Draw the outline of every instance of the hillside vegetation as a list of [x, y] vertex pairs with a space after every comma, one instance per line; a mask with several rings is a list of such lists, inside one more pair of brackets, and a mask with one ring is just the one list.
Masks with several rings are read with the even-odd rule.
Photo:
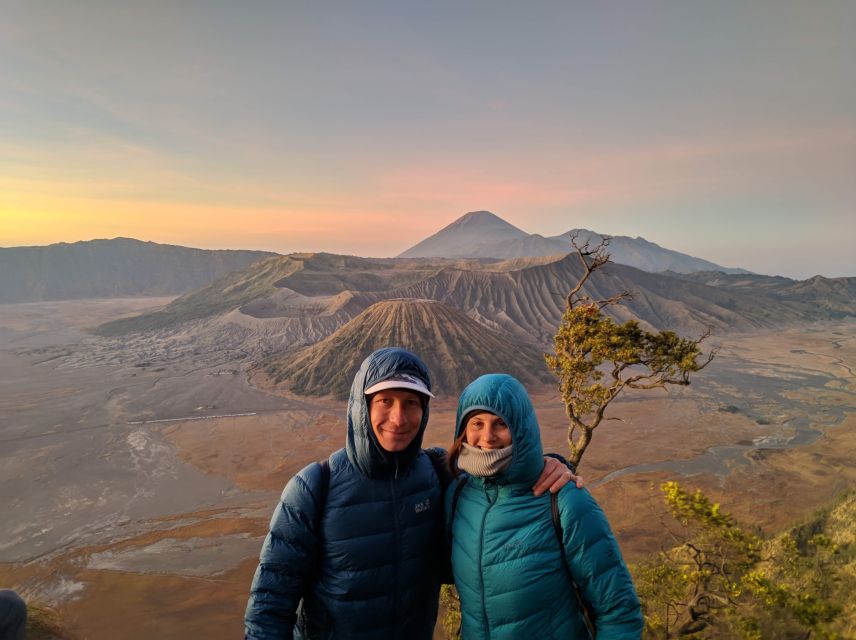
[[759, 640], [770, 638], [856, 638], [856, 493], [850, 491], [806, 520], [768, 538], [739, 523], [699, 492], [688, 493], [675, 482], [663, 484], [665, 500], [676, 522], [668, 531], [675, 545], [634, 567], [634, 573], [646, 618], [646, 637], [651, 639], [676, 637], [697, 639], [740, 638]]

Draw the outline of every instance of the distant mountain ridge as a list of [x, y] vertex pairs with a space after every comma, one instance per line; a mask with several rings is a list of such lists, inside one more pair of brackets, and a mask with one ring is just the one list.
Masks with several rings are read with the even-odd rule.
[[[610, 236], [609, 253], [613, 262], [630, 266], [652, 273], [671, 271], [677, 273], [691, 273], [699, 271], [713, 271], [730, 274], [749, 274], [747, 270], [739, 268], [725, 267], [712, 262], [673, 250], [664, 248], [641, 237], [631, 238], [627, 236]], [[576, 235], [579, 241], [588, 241], [593, 244], [599, 243], [603, 235], [584, 229], [574, 229], [555, 238], [569, 243], [572, 236]]]
[[[108, 336], [173, 327], [184, 322], [204, 319], [235, 311], [253, 318], [290, 318], [309, 323], [316, 319], [333, 315], [346, 321], [378, 299], [372, 297], [372, 292], [384, 292], [422, 280], [449, 266], [464, 266], [464, 261], [430, 259], [404, 260], [369, 258], [322, 253], [298, 253], [266, 259], [242, 270], [227, 274], [208, 286], [181, 296], [159, 311], [105, 323], [96, 330], [99, 334]], [[353, 292], [363, 292], [372, 302], [355, 302]]]
[[[579, 244], [587, 241], [598, 243], [603, 235], [584, 229], [573, 229], [566, 233], [551, 237], [526, 233], [487, 210], [468, 213], [399, 255], [404, 258], [429, 257], [506, 259], [529, 256], [563, 255], [573, 250], [570, 237], [577, 236]], [[724, 267], [708, 261], [661, 247], [640, 237], [612, 236], [609, 249], [613, 262], [635, 267], [649, 272], [672, 271], [678, 273], [691, 273], [697, 271], [719, 271], [725, 273], [748, 273], [746, 270]]]
[[797, 308], [813, 307], [818, 313], [825, 313], [834, 318], [852, 315], [853, 304], [856, 299], [856, 277], [847, 277], [827, 278], [819, 275], [800, 281], [780, 276], [771, 277], [752, 274], [726, 274], [714, 272], [698, 272], [691, 274], [673, 274], [678, 278], [708, 285], [726, 291], [740, 292], [754, 296], [758, 299], [768, 298], [780, 304], [785, 304]]
[[[582, 267], [576, 254], [550, 258], [518, 258], [502, 261], [445, 259], [441, 258], [388, 259], [320, 254], [293, 254], [265, 259], [171, 302], [163, 310], [100, 325], [97, 334], [116, 337], [118, 346], [132, 342], [146, 345], [147, 358], [170, 360], [181, 352], [204, 353], [243, 360], [267, 386], [286, 387], [297, 393], [343, 396], [355, 368], [367, 353], [381, 345], [398, 344], [439, 359], [429, 366], [441, 372], [443, 389], [457, 389], [456, 367], [467, 375], [486, 370], [504, 370], [537, 384], [544, 369], [540, 354], [549, 351], [565, 306], [565, 296], [581, 275]], [[606, 311], [618, 321], [636, 319], [646, 328], [696, 337], [710, 327], [715, 335], [797, 325], [806, 322], [856, 317], [856, 279], [816, 278], [801, 282], [755, 275], [649, 273], [626, 265], [608, 264], [587, 281], [582, 293], [598, 300], [626, 291], [634, 292], [633, 298]]]
[[[581, 267], [575, 254], [549, 259], [535, 258], [488, 262], [442, 259], [371, 259], [325, 254], [295, 254], [270, 258], [228, 275], [205, 288], [180, 297], [160, 311], [106, 323], [96, 330], [101, 336], [117, 336], [147, 333], [160, 336], [178, 336], [199, 348], [231, 348], [256, 361], [279, 351], [290, 350], [321, 341], [371, 306], [384, 300], [401, 299], [435, 300], [459, 310], [479, 324], [511, 340], [543, 350], [551, 347], [551, 340], [563, 312], [565, 295], [581, 275]], [[648, 273], [625, 265], [609, 264], [588, 281], [583, 292], [597, 300], [625, 291], [635, 292], [632, 299], [607, 311], [620, 321], [635, 318], [648, 328], [674, 330], [686, 335], [698, 335], [710, 327], [716, 334], [791, 325], [809, 321], [856, 315], [856, 296], [838, 295], [833, 309], [813, 301], [770, 295], [764, 284], [775, 279], [764, 276], [743, 276], [757, 283], [742, 289], [713, 286], [686, 276]], [[843, 285], [822, 279], [810, 286], [819, 291]]]
[[235, 250], [204, 250], [124, 238], [53, 244], [48, 246], [0, 248], [0, 303], [9, 303], [67, 299], [173, 295], [199, 288], [233, 271], [242, 269], [259, 259], [276, 255], [270, 252]]

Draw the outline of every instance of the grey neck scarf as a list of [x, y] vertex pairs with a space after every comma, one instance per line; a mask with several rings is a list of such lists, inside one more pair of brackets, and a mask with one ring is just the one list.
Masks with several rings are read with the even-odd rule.
[[496, 475], [508, 468], [512, 461], [512, 445], [499, 449], [493, 449], [485, 450], [463, 443], [457, 461], [457, 465], [459, 469], [473, 476], [487, 477]]

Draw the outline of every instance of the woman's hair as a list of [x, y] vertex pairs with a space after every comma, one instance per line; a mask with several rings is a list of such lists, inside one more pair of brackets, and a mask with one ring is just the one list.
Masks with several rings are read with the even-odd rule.
[[463, 427], [461, 435], [456, 438], [448, 450], [448, 465], [453, 477], [459, 476], [461, 472], [458, 468], [457, 461], [466, 438], [466, 425], [475, 413], [493, 413], [490, 411], [479, 409], [474, 409], [466, 413], [461, 423]]
[[466, 437], [466, 430], [464, 429], [459, 437], [456, 438], [448, 450], [448, 465], [453, 477], [459, 476], [461, 472], [457, 465], [457, 461]]

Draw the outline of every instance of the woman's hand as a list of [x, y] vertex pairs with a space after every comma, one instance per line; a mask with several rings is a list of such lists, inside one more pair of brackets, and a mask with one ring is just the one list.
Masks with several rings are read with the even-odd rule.
[[544, 456], [545, 464], [539, 479], [533, 487], [533, 492], [535, 496], [539, 496], [548, 490], [552, 493], [556, 493], [563, 487], [571, 481], [575, 482], [577, 488], [582, 488], [584, 484], [582, 477], [575, 474], [564, 464], [557, 459], [549, 456]]

